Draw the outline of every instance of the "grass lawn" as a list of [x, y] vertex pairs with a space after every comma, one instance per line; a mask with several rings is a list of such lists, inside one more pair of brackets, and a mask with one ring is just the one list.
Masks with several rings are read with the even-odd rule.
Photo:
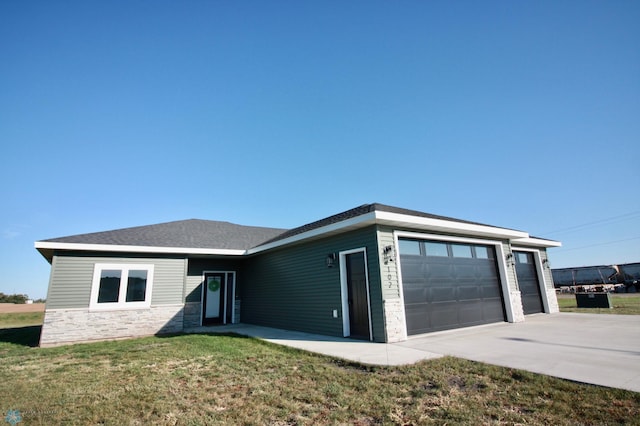
[[34, 348], [39, 335], [39, 327], [0, 329], [0, 408], [3, 418], [9, 410], [20, 410], [25, 425], [40, 424], [185, 424], [361, 424], [640, 424], [640, 393], [580, 384], [517, 370], [492, 366], [449, 357], [402, 367], [367, 367], [243, 337], [218, 335], [183, 335], [75, 345], [56, 348]]
[[640, 294], [632, 293], [612, 293], [610, 296], [613, 307], [612, 309], [600, 308], [577, 308], [576, 298], [574, 294], [558, 294], [557, 296], [560, 309], [561, 312], [593, 313], [614, 314], [623, 314], [640, 315]]
[[42, 325], [44, 317], [44, 312], [27, 312], [25, 313], [0, 313], [0, 327], [4, 328], [15, 327], [29, 326]]

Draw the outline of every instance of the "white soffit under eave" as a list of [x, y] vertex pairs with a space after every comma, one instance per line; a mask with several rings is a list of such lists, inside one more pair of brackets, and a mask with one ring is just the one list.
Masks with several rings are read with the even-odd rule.
[[458, 233], [468, 235], [505, 238], [510, 239], [516, 238], [521, 239], [529, 238], [529, 234], [525, 232], [503, 228], [440, 219], [414, 216], [389, 212], [376, 212], [376, 217], [379, 223], [412, 228], [417, 228], [436, 231]]
[[48, 242], [38, 241], [34, 244], [36, 249], [66, 250], [89, 251], [124, 252], [147, 253], [170, 254], [196, 254], [219, 255], [235, 255], [240, 256], [245, 254], [246, 250], [220, 249], [196, 248], [174, 247], [141, 246], [125, 245], [93, 244], [66, 243], [56, 242]]
[[511, 240], [512, 245], [516, 245], [520, 244], [524, 246], [549, 247], [547, 248], [557, 247], [561, 247], [562, 243], [558, 241], [549, 240], [530, 237], [526, 238], [520, 238]]

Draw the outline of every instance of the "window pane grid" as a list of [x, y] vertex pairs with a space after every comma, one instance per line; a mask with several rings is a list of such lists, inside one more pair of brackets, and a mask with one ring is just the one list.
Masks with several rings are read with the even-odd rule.
[[142, 265], [96, 264], [95, 266], [90, 307], [97, 309], [111, 309], [146, 308], [150, 306], [151, 290], [154, 265]]
[[401, 255], [425, 256], [444, 257], [487, 259], [494, 259], [494, 251], [490, 245], [470, 244], [439, 241], [424, 240], [404, 239], [398, 239], [399, 250]]

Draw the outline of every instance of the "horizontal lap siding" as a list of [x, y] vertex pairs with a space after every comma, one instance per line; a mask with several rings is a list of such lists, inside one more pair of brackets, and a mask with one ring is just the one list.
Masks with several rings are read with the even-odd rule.
[[[549, 266], [543, 268], [544, 279], [547, 289], [552, 290], [555, 288], [552, 274], [551, 269]], [[538, 250], [540, 251], [541, 260], [544, 266], [545, 261], [549, 262], [548, 255], [546, 249], [542, 248]]]
[[[517, 280], [515, 267], [512, 259], [511, 264], [507, 265], [506, 271], [508, 283], [508, 287], [510, 291], [520, 291], [517, 284]], [[509, 254], [513, 255], [512, 246], [507, 242], [503, 242], [502, 246], [505, 256], [508, 256]], [[498, 261], [502, 261], [499, 258]]]
[[[240, 281], [239, 292], [242, 303], [242, 322], [329, 335], [342, 336], [342, 314], [340, 268], [338, 264], [329, 269], [325, 263], [327, 254], [366, 247], [371, 301], [372, 320], [375, 340], [384, 339], [383, 331], [380, 285], [380, 274], [378, 265], [375, 227], [370, 227], [341, 235], [322, 239], [260, 254], [247, 260], [244, 271], [245, 277]], [[333, 318], [332, 311], [337, 309], [339, 318]]]
[[[397, 265], [399, 258], [396, 253], [394, 236], [392, 228], [384, 227], [379, 227], [378, 232], [379, 245], [381, 253], [380, 254], [381, 273], [383, 282], [382, 289], [382, 295], [384, 300], [392, 300], [400, 298], [400, 288], [398, 280], [398, 265]], [[392, 246], [393, 250], [387, 259], [386, 265], [382, 250], [388, 246]]]
[[152, 299], [152, 305], [175, 304], [183, 303], [184, 280], [185, 274], [185, 260], [180, 258], [131, 258], [87, 256], [64, 256], [56, 255], [53, 260], [47, 301], [47, 309], [63, 309], [88, 308], [89, 304], [95, 263], [148, 264], [154, 264], [154, 277]]
[[52, 263], [50, 281], [46, 303], [46, 309], [89, 308], [91, 289], [94, 267], [94, 263], [90, 262], [86, 262], [81, 259], [74, 257], [54, 256]]
[[152, 301], [152, 305], [175, 304], [184, 303], [184, 288], [186, 261], [183, 259], [149, 259], [155, 265]]

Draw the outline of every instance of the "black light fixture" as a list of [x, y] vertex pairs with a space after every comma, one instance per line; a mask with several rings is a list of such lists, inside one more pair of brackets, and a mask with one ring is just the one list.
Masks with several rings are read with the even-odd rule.
[[393, 247], [392, 245], [388, 245], [383, 248], [383, 252], [384, 262], [386, 264], [389, 262], [393, 262]]
[[336, 261], [337, 257], [335, 253], [329, 253], [326, 258], [325, 261], [326, 261], [326, 265], [328, 268], [332, 268], [334, 265]]
[[515, 262], [513, 253], [508, 253], [507, 255], [506, 253], [505, 259], [508, 265], [515, 265]]

